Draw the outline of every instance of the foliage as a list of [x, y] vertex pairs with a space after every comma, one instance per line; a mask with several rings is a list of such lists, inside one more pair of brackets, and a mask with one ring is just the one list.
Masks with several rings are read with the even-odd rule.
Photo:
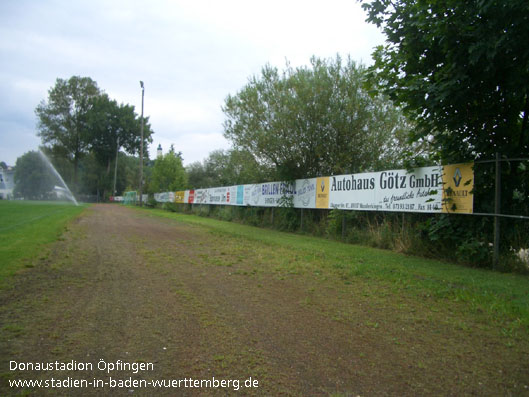
[[[141, 118], [135, 113], [133, 105], [118, 104], [106, 94], [101, 92], [94, 81], [87, 77], [72, 76], [69, 80], [57, 79], [55, 86], [50, 89], [47, 101], [42, 101], [36, 109], [39, 133], [44, 145], [42, 149], [52, 160], [59, 173], [67, 180], [74, 182], [69, 184], [76, 192], [106, 197], [112, 192], [114, 179], [113, 170], [117, 160], [122, 158], [125, 163], [118, 162], [116, 190], [122, 192], [129, 186], [137, 186], [139, 179], [131, 173], [138, 173], [138, 161], [124, 153], [133, 155], [139, 152], [141, 136], [140, 132]], [[144, 148], [151, 141], [153, 132], [146, 116], [144, 120]], [[149, 177], [150, 171], [146, 169], [145, 176]]]
[[31, 200], [36, 199], [48, 199], [53, 197], [53, 190], [56, 183], [58, 182], [46, 163], [39, 153], [35, 151], [30, 151], [18, 158], [15, 167], [15, 172], [14, 176], [15, 184], [14, 193], [15, 197], [19, 197]]
[[230, 149], [228, 150], [216, 150], [210, 153], [208, 157], [201, 162], [196, 162], [192, 163], [186, 167], [186, 172], [188, 176], [188, 183], [191, 188], [200, 188], [262, 182], [268, 180], [271, 173], [270, 169], [259, 163], [248, 150]]
[[73, 181], [77, 185], [77, 174], [79, 162], [90, 146], [89, 129], [87, 114], [92, 106], [92, 99], [100, 94], [97, 84], [89, 77], [72, 76], [69, 80], [57, 79], [54, 87], [49, 90], [47, 102], [42, 100], [35, 110], [38, 118], [38, 133], [44, 145], [49, 145], [56, 153], [60, 152], [65, 157], [74, 164]]
[[450, 162], [477, 157], [490, 158], [498, 151], [510, 157], [529, 153], [529, 49], [526, 44], [529, 34], [529, 3], [524, 0], [499, 1], [495, 0], [463, 1], [371, 0], [362, 5], [368, 13], [367, 20], [383, 28], [387, 41], [387, 45], [378, 47], [374, 55], [376, 61], [372, 71], [377, 73], [382, 89], [416, 121], [418, 128], [411, 137], [416, 140], [433, 136], [444, 160]]
[[339, 56], [334, 60], [324, 60], [312, 57], [310, 67], [293, 68], [289, 66], [281, 73], [275, 68], [265, 65], [259, 77], [253, 76], [247, 85], [235, 95], [227, 97], [223, 110], [227, 118], [224, 124], [226, 138], [232, 141], [235, 147], [250, 152], [259, 163], [275, 168], [277, 172], [275, 179], [290, 180], [316, 176], [358, 172], [389, 167], [399, 162], [405, 147], [404, 141], [410, 126], [397, 108], [381, 95], [370, 96], [364, 88], [365, 80], [365, 68], [349, 59], [344, 63]]
[[[110, 167], [112, 172], [108, 173], [106, 165], [100, 163], [97, 159], [94, 152], [89, 152], [80, 160], [78, 172], [79, 182], [77, 191], [77, 195], [90, 196], [92, 200], [106, 200], [112, 191], [114, 179], [114, 162], [113, 160]], [[116, 189], [119, 196], [127, 189], [132, 190], [138, 185], [139, 165], [139, 161], [138, 157], [128, 155], [120, 151], [119, 156], [117, 174]], [[63, 157], [43, 148], [45, 153], [51, 161], [63, 179], [68, 180], [73, 173], [73, 165]], [[143, 170], [147, 178], [150, 174], [150, 166]]]
[[186, 174], [183, 165], [183, 161], [181, 152], [175, 153], [173, 145], [171, 145], [170, 151], [156, 160], [153, 167], [151, 181], [149, 185], [149, 193], [176, 191], [185, 189], [187, 182]]
[[[92, 99], [92, 106], [87, 115], [88, 124], [90, 128], [89, 142], [91, 151], [94, 153], [99, 163], [107, 166], [107, 173], [109, 172], [111, 160], [115, 160], [117, 151], [122, 147], [128, 154], [134, 154], [139, 152], [141, 140], [140, 128], [141, 122], [141, 118], [136, 116], [133, 106], [123, 104], [119, 105], [115, 100], [111, 100], [106, 93]], [[152, 132], [147, 118], [145, 118], [143, 134], [144, 138], [144, 147], [147, 147], [147, 143], [152, 142]]]
[[205, 162], [196, 161], [186, 166], [186, 173], [188, 180], [188, 185], [191, 189], [195, 189], [216, 186], [213, 181], [208, 174], [206, 170]]

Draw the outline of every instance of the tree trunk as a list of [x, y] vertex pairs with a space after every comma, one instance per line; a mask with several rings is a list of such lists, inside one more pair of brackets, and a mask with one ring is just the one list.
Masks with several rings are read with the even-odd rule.
[[78, 190], [77, 186], [78, 174], [79, 154], [77, 151], [74, 155], [74, 166], [73, 185], [73, 189], [74, 189], [76, 193]]

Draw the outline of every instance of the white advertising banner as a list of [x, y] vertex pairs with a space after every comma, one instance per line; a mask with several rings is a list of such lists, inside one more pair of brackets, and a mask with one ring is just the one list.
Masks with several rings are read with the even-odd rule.
[[268, 182], [270, 183], [265, 183], [250, 185], [244, 185], [244, 196], [243, 201], [245, 205], [265, 207], [274, 207], [287, 206], [287, 204], [283, 201], [294, 194], [294, 184], [286, 182]]
[[334, 176], [328, 177], [329, 201], [328, 208], [334, 208], [348, 210], [381, 211], [416, 212], [441, 212], [443, 184], [442, 177], [442, 166], [417, 168], [412, 173], [405, 170], [396, 170]]
[[174, 192], [164, 192], [162, 193], [155, 193], [154, 196], [155, 201], [160, 202], [174, 202], [175, 198], [174, 196]]
[[210, 204], [209, 195], [209, 189], [195, 189], [194, 192], [194, 199], [193, 203], [196, 204]]
[[216, 188], [213, 188], [209, 189], [209, 193], [208, 202], [206, 203], [210, 204], [225, 205], [227, 202], [229, 195], [229, 188], [227, 187], [220, 187]]
[[307, 208], [312, 209], [316, 208], [316, 186], [317, 178], [311, 178], [309, 179], [295, 180], [295, 185], [294, 198], [293, 203], [295, 208]]

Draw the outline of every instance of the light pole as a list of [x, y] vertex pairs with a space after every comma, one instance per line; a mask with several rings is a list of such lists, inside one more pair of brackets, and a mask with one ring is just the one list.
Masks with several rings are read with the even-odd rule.
[[116, 196], [117, 193], [116, 188], [117, 170], [118, 159], [119, 151], [119, 136], [117, 137], [116, 156], [115, 165], [114, 176], [114, 180], [113, 191], [112, 195], [115, 196]]
[[139, 199], [140, 207], [142, 207], [142, 199], [143, 193], [142, 195], [143, 179], [143, 134], [144, 122], [143, 118], [144, 106], [144, 85], [143, 81], [140, 81], [140, 85], [142, 90], [141, 121], [141, 128], [140, 132], [141, 136], [140, 147], [140, 170], [139, 193], [140, 197]]

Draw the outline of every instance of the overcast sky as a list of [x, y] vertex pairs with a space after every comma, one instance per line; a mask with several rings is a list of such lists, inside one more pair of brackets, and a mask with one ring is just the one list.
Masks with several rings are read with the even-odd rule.
[[182, 1], [47, 0], [0, 0], [0, 160], [12, 166], [23, 153], [39, 148], [40, 140], [36, 134], [36, 118], [34, 110], [41, 100], [47, 100], [48, 91], [58, 78], [67, 79], [75, 75], [92, 78], [111, 97], [119, 102], [134, 105], [137, 113], [141, 113], [141, 98], [140, 79], [145, 82], [145, 115], [149, 116], [154, 133], [150, 153], [152, 158], [158, 145], [162, 145], [165, 154], [172, 143], [177, 151], [182, 151], [185, 164], [204, 160], [212, 150], [229, 148], [229, 142], [223, 138], [223, 114], [221, 108], [227, 95], [237, 93], [253, 75], [259, 75], [262, 67], [267, 63], [283, 69], [287, 59], [293, 67], [308, 64], [312, 55], [325, 58], [350, 55], [353, 60], [370, 64], [373, 47], [383, 43], [383, 37], [376, 27], [366, 24], [364, 12], [355, 0], [306, 0], [254, 1], [250, 0]]

